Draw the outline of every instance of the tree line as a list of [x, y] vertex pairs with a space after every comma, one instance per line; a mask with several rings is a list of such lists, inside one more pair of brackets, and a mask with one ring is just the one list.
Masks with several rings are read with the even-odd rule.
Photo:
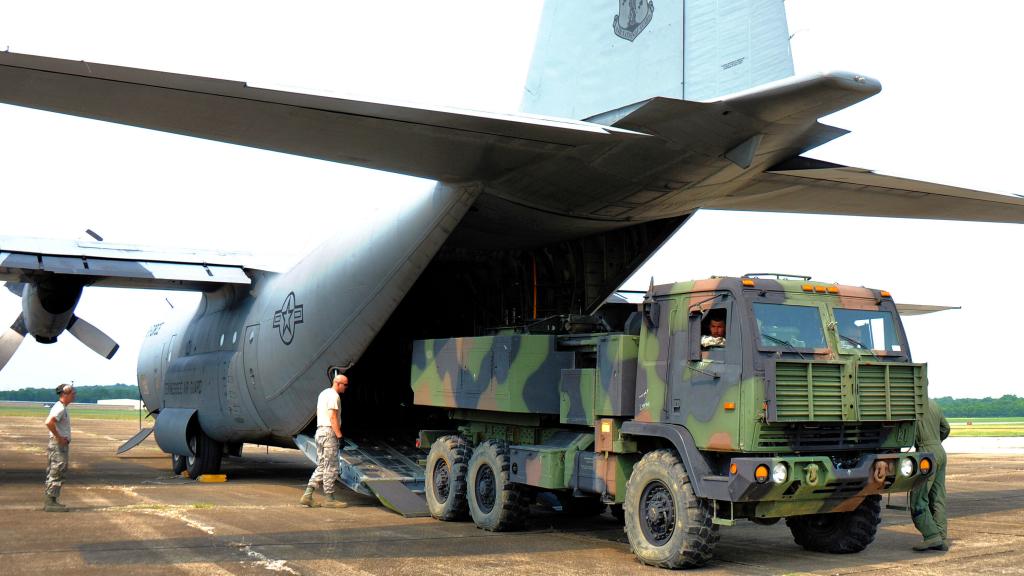
[[[112, 385], [76, 386], [77, 393], [76, 402], [81, 403], [95, 403], [99, 400], [116, 399], [139, 399], [138, 385], [118, 384]], [[0, 391], [0, 401], [28, 401], [53, 402], [57, 400], [56, 387], [52, 388], [26, 388], [14, 391]]]
[[[941, 397], [935, 399], [947, 417], [1024, 417], [1024, 399], [1013, 395], [1005, 395], [999, 398], [963, 398]], [[139, 397], [138, 385], [115, 384], [111, 385], [83, 386], [77, 387], [77, 402], [86, 403], [94, 403], [99, 400], [112, 399], [135, 399]], [[57, 398], [54, 388], [25, 388], [14, 391], [0, 391], [0, 400], [54, 402]]]
[[988, 397], [981, 399], [967, 398], [955, 399], [951, 397], [941, 397], [935, 399], [946, 417], [970, 417], [974, 418], [989, 417], [1024, 417], [1024, 399], [1013, 395], [1005, 395], [999, 398], [992, 398]]

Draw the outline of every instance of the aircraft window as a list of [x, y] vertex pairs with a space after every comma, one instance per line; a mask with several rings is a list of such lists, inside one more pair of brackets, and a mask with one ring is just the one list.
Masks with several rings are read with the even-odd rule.
[[250, 330], [248, 339], [250, 344], [252, 344], [254, 340], [254, 331], [251, 331]]
[[820, 313], [818, 307], [755, 303], [753, 307], [759, 333], [759, 340], [761, 348], [802, 349], [827, 347], [822, 329]]
[[232, 340], [232, 344], [238, 343], [237, 342], [237, 332], [236, 330], [233, 334]]
[[220, 335], [219, 346], [223, 346], [224, 345], [225, 335], [223, 333]]
[[168, 346], [167, 361], [168, 362], [170, 362], [172, 356], [174, 343], [176, 338], [176, 335], [172, 335], [172, 337]]
[[897, 337], [891, 312], [879, 310], [857, 310], [835, 308], [834, 312], [837, 324], [840, 351], [850, 351], [858, 349], [866, 349], [894, 353], [902, 353], [902, 348]]

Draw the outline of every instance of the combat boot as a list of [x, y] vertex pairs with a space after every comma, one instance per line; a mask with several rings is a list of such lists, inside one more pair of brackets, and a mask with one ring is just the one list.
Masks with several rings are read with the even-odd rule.
[[931, 550], [942, 550], [945, 543], [941, 535], [937, 535], [913, 546], [913, 550], [920, 552]]
[[44, 504], [43, 511], [48, 512], [67, 512], [68, 508], [64, 505], [59, 503], [55, 496], [47, 496]]
[[323, 505], [324, 507], [333, 508], [344, 508], [348, 506], [347, 503], [339, 499], [337, 499], [334, 493], [326, 493], [326, 500]]
[[315, 504], [313, 499], [314, 487], [307, 487], [303, 495], [300, 499], [300, 504], [309, 507], [313, 507]]

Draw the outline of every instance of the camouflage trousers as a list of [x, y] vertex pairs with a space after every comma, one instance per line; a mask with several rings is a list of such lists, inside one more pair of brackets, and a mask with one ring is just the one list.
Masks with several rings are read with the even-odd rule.
[[947, 524], [945, 478], [946, 463], [944, 458], [937, 458], [938, 461], [932, 476], [912, 490], [910, 496], [910, 506], [913, 522], [925, 541], [940, 535], [945, 540], [947, 536]]
[[334, 486], [338, 477], [339, 451], [339, 442], [331, 427], [319, 427], [316, 432], [315, 439], [317, 450], [317, 466], [307, 485], [315, 490], [322, 482], [324, 494], [330, 494], [334, 492]]
[[45, 495], [59, 498], [63, 481], [64, 481], [68, 466], [69, 452], [69, 446], [59, 444], [55, 438], [50, 438], [47, 449], [48, 461], [48, 465], [45, 486]]

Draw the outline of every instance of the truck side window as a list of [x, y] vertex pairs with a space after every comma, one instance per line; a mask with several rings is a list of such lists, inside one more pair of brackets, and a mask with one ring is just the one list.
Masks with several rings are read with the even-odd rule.
[[724, 347], [726, 343], [727, 319], [727, 311], [723, 308], [715, 308], [710, 310], [701, 321], [701, 349], [708, 349], [718, 347]]

